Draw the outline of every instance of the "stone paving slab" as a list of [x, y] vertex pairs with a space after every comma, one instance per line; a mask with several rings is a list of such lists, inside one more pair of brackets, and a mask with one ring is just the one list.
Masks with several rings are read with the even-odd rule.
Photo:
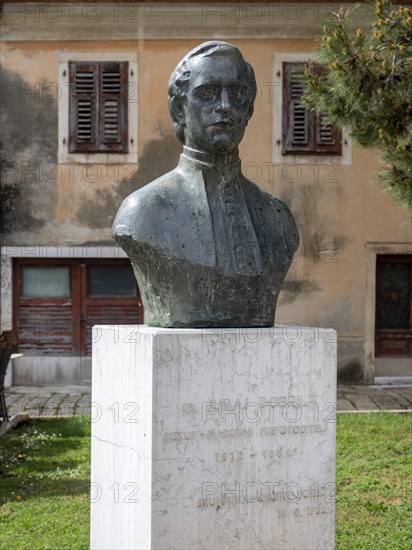
[[338, 397], [337, 402], [337, 410], [340, 411], [351, 411], [356, 410], [355, 406], [348, 400], [342, 397]]
[[[91, 414], [91, 386], [63, 386], [47, 387], [15, 386], [5, 390], [6, 402], [10, 417], [19, 414], [28, 414], [32, 417], [69, 416], [83, 414]], [[389, 410], [394, 411], [412, 411], [412, 386], [360, 386], [338, 386], [337, 399], [337, 410], [343, 412], [353, 412]]]
[[392, 388], [387, 388], [388, 395], [392, 396], [397, 399], [399, 403], [400, 403], [406, 407], [411, 406], [412, 392], [412, 388], [410, 387], [401, 387], [396, 390], [398, 391], [393, 392]]

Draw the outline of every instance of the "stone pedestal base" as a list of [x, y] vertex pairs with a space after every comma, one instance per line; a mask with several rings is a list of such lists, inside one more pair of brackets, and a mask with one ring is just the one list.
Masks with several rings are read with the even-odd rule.
[[96, 549], [217, 549], [323, 549], [331, 550], [334, 546], [336, 366], [336, 335], [334, 330], [302, 327], [278, 327], [263, 329], [159, 329], [142, 326], [96, 326], [94, 330], [92, 398], [92, 463], [91, 548]]

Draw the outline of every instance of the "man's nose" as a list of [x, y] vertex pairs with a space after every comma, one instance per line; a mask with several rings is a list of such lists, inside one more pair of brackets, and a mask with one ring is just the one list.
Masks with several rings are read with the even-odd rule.
[[222, 88], [220, 95], [218, 99], [218, 103], [216, 107], [216, 111], [227, 113], [231, 111], [232, 109], [228, 92], [225, 88]]

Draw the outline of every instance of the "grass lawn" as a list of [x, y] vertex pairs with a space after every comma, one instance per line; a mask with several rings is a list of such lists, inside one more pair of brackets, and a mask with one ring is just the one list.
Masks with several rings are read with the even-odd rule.
[[[9, 550], [30, 549], [79, 550], [89, 548], [90, 419], [86, 417], [68, 418], [33, 422], [0, 438], [0, 548]], [[383, 413], [366, 414], [338, 414], [337, 506], [336, 513], [336, 550], [409, 550], [412, 546], [412, 466], [411, 461], [412, 415]]]
[[412, 414], [370, 413], [368, 414], [339, 414], [337, 426], [337, 463], [336, 546], [338, 550], [410, 550], [412, 546], [412, 462], [411, 458], [412, 434]]
[[90, 417], [80, 416], [76, 417], [37, 421], [31, 423], [0, 438], [0, 549], [11, 550], [26, 549], [35, 550], [39, 549], [78, 550], [89, 548], [89, 531], [90, 451]]

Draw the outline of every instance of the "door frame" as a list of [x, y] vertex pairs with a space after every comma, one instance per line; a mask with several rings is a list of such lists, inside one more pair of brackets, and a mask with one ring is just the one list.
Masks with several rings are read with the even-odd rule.
[[412, 254], [412, 243], [409, 242], [395, 243], [370, 242], [365, 244], [366, 260], [366, 285], [364, 317], [364, 380], [365, 384], [374, 384], [375, 380], [375, 337], [376, 293], [376, 267], [378, 255], [408, 255]]

